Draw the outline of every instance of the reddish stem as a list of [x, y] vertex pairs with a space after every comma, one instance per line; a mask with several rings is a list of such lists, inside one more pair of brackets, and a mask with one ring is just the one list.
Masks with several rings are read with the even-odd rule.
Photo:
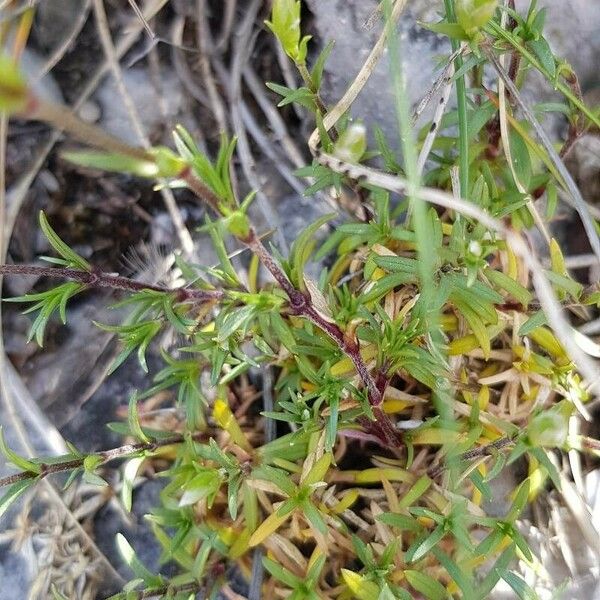
[[224, 295], [223, 290], [203, 290], [183, 288], [173, 289], [162, 286], [140, 282], [124, 277], [94, 270], [90, 271], [84, 271], [71, 268], [49, 267], [44, 267], [32, 265], [0, 265], [0, 275], [29, 275], [59, 278], [79, 282], [91, 288], [105, 288], [135, 292], [149, 290], [177, 295], [177, 299], [182, 302], [191, 301], [197, 302], [216, 301], [222, 299]]

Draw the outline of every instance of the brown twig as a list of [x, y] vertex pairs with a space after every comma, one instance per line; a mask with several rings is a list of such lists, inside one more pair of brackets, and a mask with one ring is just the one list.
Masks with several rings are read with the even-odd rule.
[[[135, 454], [139, 452], [147, 451], [151, 452], [164, 447], [183, 443], [186, 439], [186, 435], [179, 434], [168, 438], [162, 439], [154, 441], [129, 444], [119, 447], [98, 452], [61, 462], [57, 463], [42, 463], [37, 465], [40, 469], [40, 473], [25, 471], [0, 478], [0, 487], [2, 487], [26, 480], [33, 479], [42, 479], [50, 475], [74, 470], [82, 467], [87, 456], [96, 456], [101, 460], [98, 466], [103, 464]], [[206, 437], [204, 433], [199, 432], [191, 435], [192, 441], [200, 441]]]
[[221, 290], [203, 290], [184, 288], [171, 289], [167, 287], [139, 282], [122, 276], [114, 275], [97, 270], [85, 271], [70, 268], [46, 267], [31, 265], [6, 265], [0, 265], [0, 275], [18, 275], [25, 276], [30, 275], [65, 279], [78, 282], [92, 288], [104, 288], [134, 292], [139, 292], [148, 290], [171, 294], [176, 294], [178, 301], [183, 302], [204, 302], [221, 300], [226, 293]]
[[[376, 407], [382, 403], [383, 395], [379, 389], [360, 355], [359, 345], [354, 341], [347, 339], [341, 329], [335, 324], [328, 321], [320, 315], [313, 305], [309, 296], [296, 288], [266, 248], [252, 228], [247, 237], [239, 238], [259, 259], [262, 264], [271, 274], [289, 298], [291, 310], [297, 315], [306, 317], [328, 335], [352, 361], [369, 394], [369, 402]], [[220, 199], [207, 186], [194, 176], [190, 169], [185, 169], [179, 176], [197, 196], [211, 207], [217, 215], [221, 216]]]

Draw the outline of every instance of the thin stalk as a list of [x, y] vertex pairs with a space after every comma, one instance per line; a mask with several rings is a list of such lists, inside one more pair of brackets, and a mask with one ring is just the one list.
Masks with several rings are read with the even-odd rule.
[[[459, 141], [459, 170], [460, 196], [467, 199], [469, 190], [469, 147], [468, 130], [467, 101], [465, 73], [456, 78], [457, 107], [458, 113]], [[455, 23], [456, 19], [453, 0], [444, 0], [447, 21], [450, 23]], [[459, 52], [455, 59], [455, 72], [459, 72], [463, 64], [462, 56]], [[460, 46], [460, 42], [451, 38], [452, 51], [456, 53]]]
[[23, 116], [30, 119], [42, 121], [52, 126], [59, 131], [63, 131], [89, 146], [100, 148], [106, 151], [121, 154], [146, 161], [153, 162], [155, 157], [142, 148], [131, 146], [123, 142], [119, 139], [107, 133], [98, 127], [82, 120], [71, 110], [65, 106], [31, 96], [27, 108]]
[[223, 298], [225, 292], [221, 290], [205, 290], [182, 288], [171, 289], [166, 287], [137, 281], [128, 278], [99, 271], [83, 271], [71, 268], [49, 267], [44, 267], [32, 265], [0, 265], [0, 275], [18, 275], [25, 276], [29, 275], [58, 278], [79, 282], [91, 288], [108, 288], [114, 290], [121, 290], [134, 293], [149, 290], [169, 294], [176, 294], [178, 301], [183, 302], [198, 302], [217, 301]]
[[315, 85], [314, 80], [307, 67], [305, 63], [296, 63], [296, 66], [301, 76], [304, 83], [309, 90], [313, 93], [315, 102], [318, 109], [322, 116], [325, 117], [327, 113], [327, 108], [322, 100], [320, 96], [319, 91]]
[[[40, 469], [40, 473], [25, 471], [0, 478], [0, 487], [11, 485], [18, 482], [31, 479], [42, 479], [50, 475], [71, 471], [83, 467], [85, 459], [89, 456], [93, 456], [97, 457], [101, 460], [100, 465], [136, 454], [140, 452], [152, 452], [160, 448], [184, 443], [188, 437], [182, 433], [171, 437], [154, 441], [130, 444], [102, 451], [55, 463], [38, 463], [37, 465]], [[191, 435], [191, 439], [198, 442], [206, 438], [206, 433], [198, 432]]]
[[[296, 288], [276, 261], [266, 248], [252, 227], [247, 235], [243, 237], [238, 237], [239, 241], [255, 254], [261, 263], [271, 274], [275, 280], [288, 297], [290, 309], [294, 314], [308, 319], [332, 339], [340, 349], [352, 362], [368, 394], [369, 403], [377, 409], [381, 407], [387, 382], [378, 385], [361, 356], [359, 343], [345, 335], [338, 325], [323, 318], [314, 306], [309, 296]], [[188, 169], [180, 174], [180, 178], [184, 180], [192, 191], [212, 208], [218, 216], [222, 216], [220, 205], [220, 199]], [[365, 426], [372, 429], [382, 441], [394, 447], [398, 446], [400, 442], [400, 437], [391, 419], [383, 410], [376, 410], [376, 416], [377, 422]]]

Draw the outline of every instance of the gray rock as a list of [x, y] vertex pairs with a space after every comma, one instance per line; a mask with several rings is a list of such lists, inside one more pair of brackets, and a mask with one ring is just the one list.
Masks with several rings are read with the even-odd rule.
[[[179, 82], [175, 74], [166, 70], [161, 73], [161, 84], [162, 90], [159, 95], [147, 70], [141, 67], [134, 67], [127, 69], [123, 68], [123, 77], [127, 91], [131, 98], [146, 134], [150, 136], [156, 128], [169, 127], [183, 105], [183, 96]], [[101, 126], [110, 133], [133, 145], [138, 145], [140, 141], [113, 78], [109, 77], [98, 91], [95, 97], [101, 106], [102, 112]]]
[[[349, 2], [345, 0], [306, 0], [315, 17], [315, 26], [321, 46], [335, 39], [335, 44], [326, 66], [323, 92], [327, 102], [334, 103], [340, 99], [364, 62], [379, 37], [381, 30], [381, 19], [375, 18], [373, 27], [369, 27], [368, 23], [380, 3], [375, 0], [362, 0], [358, 2]], [[422, 0], [409, 3], [400, 22], [400, 37], [403, 48], [405, 71], [411, 103], [416, 103], [434, 80], [435, 56], [449, 52], [450, 46], [448, 40], [418, 26], [415, 21], [437, 21], [436, 11], [441, 7], [437, 0]], [[386, 52], [354, 104], [352, 112], [354, 117], [363, 119], [370, 131], [374, 124], [380, 125], [391, 141], [398, 129], [394, 106], [394, 99], [390, 78], [389, 61]]]
[[12, 552], [8, 546], [9, 545], [0, 545], [0, 581], [2, 581], [2, 586], [0, 586], [0, 600], [12, 600], [25, 597], [31, 576], [29, 566], [26, 559], [18, 554]]
[[65, 35], [72, 27], [73, 23], [81, 11], [86, 10], [83, 2], [79, 0], [54, 0], [51, 2], [45, 2], [36, 7], [36, 16], [34, 25], [36, 40], [46, 51], [50, 52], [64, 42]]
[[44, 67], [46, 59], [36, 53], [27, 47], [22, 54], [20, 65], [23, 72], [33, 88], [36, 95], [46, 100], [58, 103], [63, 103], [63, 96], [60, 88], [51, 74], [47, 73], [40, 77], [40, 74]]
[[[333, 103], [340, 99], [366, 59], [381, 32], [381, 18], [371, 19], [376, 24], [370, 29], [368, 23], [379, 3], [375, 0], [350, 1], [346, 0], [306, 0], [314, 16], [314, 25], [317, 35], [317, 43], [322, 47], [331, 40], [335, 40], [335, 45], [326, 67], [323, 91], [326, 101]], [[600, 26], [600, 3], [587, 0], [539, 0], [538, 7], [547, 6], [546, 36], [555, 53], [572, 64], [585, 90], [599, 84], [597, 58], [600, 52], [600, 37], [596, 34]], [[409, 2], [400, 20], [399, 27], [405, 73], [410, 101], [415, 105], [431, 86], [438, 73], [435, 68], [439, 57], [449, 52], [449, 42], [447, 38], [428, 31], [418, 25], [418, 21], [437, 22], [444, 5], [438, 0], [414, 0]], [[389, 59], [385, 54], [355, 103], [352, 112], [354, 117], [363, 119], [369, 128], [377, 123], [393, 141], [397, 126], [389, 72]], [[538, 101], [546, 101], [556, 96], [550, 85], [531, 82], [535, 90], [527, 95]], [[523, 14], [527, 9], [530, 0], [517, 0], [517, 8]]]

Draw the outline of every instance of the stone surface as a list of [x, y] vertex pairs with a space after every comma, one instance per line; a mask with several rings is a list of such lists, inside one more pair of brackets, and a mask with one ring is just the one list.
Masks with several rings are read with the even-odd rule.
[[[323, 92], [327, 102], [333, 103], [340, 99], [364, 62], [378, 38], [381, 30], [380, 19], [374, 18], [372, 28], [368, 24], [379, 3], [375, 0], [362, 0], [358, 2], [348, 2], [344, 0], [307, 0], [308, 7], [314, 13], [318, 45], [323, 45], [331, 40], [336, 41], [326, 66]], [[416, 20], [427, 21], [437, 20], [436, 11], [441, 5], [437, 0], [421, 0], [417, 2], [409, 2], [400, 23], [401, 42], [404, 49], [406, 76], [411, 102], [416, 103], [434, 80], [435, 55], [448, 53], [450, 46], [448, 40], [416, 25]], [[363, 119], [370, 130], [373, 124], [378, 124], [391, 139], [397, 129], [393, 95], [389, 73], [389, 62], [386, 51], [367, 84], [355, 102], [352, 113], [354, 117]]]
[[[321, 47], [331, 40], [335, 40], [335, 46], [326, 67], [323, 94], [330, 104], [339, 100], [361, 67], [381, 32], [381, 19], [371, 19], [376, 24], [370, 29], [368, 23], [378, 4], [377, 0], [362, 0], [358, 2], [343, 0], [307, 0], [307, 4], [314, 16], [314, 26], [317, 44]], [[572, 64], [579, 76], [584, 90], [599, 85], [600, 77], [597, 68], [597, 58], [600, 51], [600, 37], [596, 34], [600, 26], [600, 2], [586, 0], [539, 0], [538, 7], [547, 6], [546, 35], [555, 53]], [[435, 66], [439, 57], [449, 52], [449, 39], [428, 31], [419, 26], [417, 21], [436, 22], [443, 7], [441, 0], [411, 0], [401, 18], [399, 27], [405, 73], [411, 103], [415, 104], [431, 86], [436, 76]], [[389, 82], [389, 62], [386, 53], [353, 106], [353, 117], [363, 119], [369, 127], [377, 123], [392, 141], [397, 129], [391, 86]], [[537, 101], [547, 101], [555, 96], [548, 84], [539, 85], [536, 81], [533, 96]], [[517, 0], [517, 7], [523, 14], [529, 4], [527, 0]]]
[[[161, 84], [162, 90], [159, 94], [146, 68], [136, 66], [128, 69], [123, 69], [123, 79], [128, 93], [134, 105], [145, 133], [152, 139], [156, 130], [169, 127], [182, 107], [183, 97], [179, 81], [173, 72], [165, 70], [161, 73]], [[95, 97], [102, 109], [102, 117], [100, 123], [101, 127], [130, 144], [138, 145], [140, 141], [125, 105], [112, 76], [100, 87]]]

